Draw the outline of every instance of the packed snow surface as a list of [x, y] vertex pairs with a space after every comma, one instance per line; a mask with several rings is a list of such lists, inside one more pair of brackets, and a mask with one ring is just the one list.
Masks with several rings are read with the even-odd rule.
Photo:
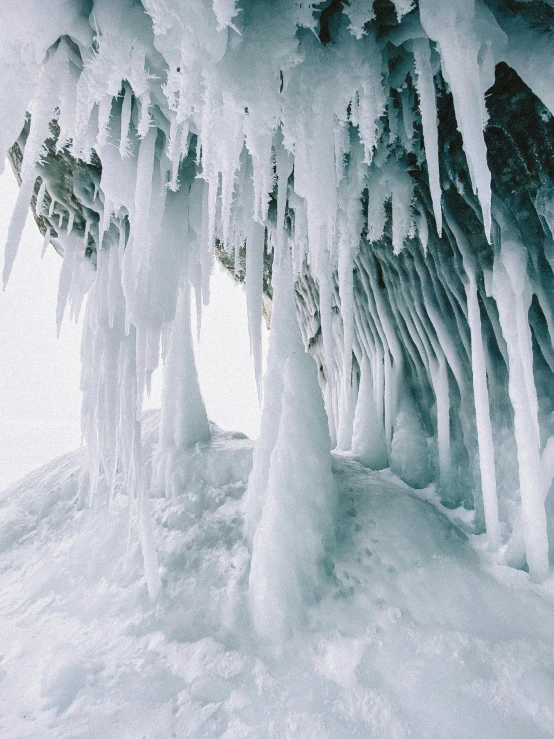
[[[322, 562], [323, 574], [316, 597], [306, 608], [305, 619], [279, 646], [260, 646], [251, 631], [247, 600], [250, 555], [243, 534], [243, 497], [251, 465], [252, 443], [240, 434], [224, 433], [212, 426], [212, 438], [185, 452], [189, 480], [171, 497], [152, 497], [153, 532], [160, 556], [162, 592], [156, 605], [148, 598], [137, 528], [128, 526], [129, 502], [118, 472], [111, 508], [108, 488], [102, 476], [93, 508], [84, 508], [78, 491], [88, 468], [84, 449], [61, 457], [7, 489], [0, 495], [0, 736], [12, 739], [86, 739], [252, 738], [374, 739], [403, 738], [537, 739], [554, 736], [554, 593], [551, 583], [532, 585], [525, 573], [495, 564], [486, 552], [483, 536], [473, 536], [471, 515], [465, 510], [442, 511], [432, 487], [416, 493], [389, 472], [370, 472], [346, 453], [333, 454], [333, 471], [338, 497], [336, 542]], [[149, 477], [159, 414], [150, 410], [144, 420], [144, 463]]]

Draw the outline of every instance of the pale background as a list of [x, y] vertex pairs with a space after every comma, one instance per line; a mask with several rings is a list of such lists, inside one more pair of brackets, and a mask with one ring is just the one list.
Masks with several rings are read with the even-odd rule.
[[[42, 238], [30, 214], [7, 290], [0, 294], [0, 489], [45, 462], [80, 445], [80, 327], [67, 320], [63, 325], [60, 338], [56, 338], [55, 313], [57, 284], [61, 259], [50, 245], [41, 261]], [[259, 429], [259, 411], [247, 331], [246, 302], [243, 288], [234, 282], [219, 266], [213, 273], [211, 305], [203, 311], [201, 343], [197, 346], [197, 360], [201, 385], [210, 418], [223, 428], [243, 431], [254, 439]], [[3, 265], [3, 247], [17, 192], [17, 183], [7, 164], [6, 171], [0, 178], [0, 265]], [[159, 407], [162, 372], [158, 371], [153, 383], [152, 395], [145, 407]], [[263, 328], [264, 354], [267, 343], [267, 331]]]

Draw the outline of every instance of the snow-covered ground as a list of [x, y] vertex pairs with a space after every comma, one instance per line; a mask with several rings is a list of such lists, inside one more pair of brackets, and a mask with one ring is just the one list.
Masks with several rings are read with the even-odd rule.
[[[210, 445], [198, 446], [188, 457], [189, 486], [174, 499], [153, 499], [154, 530], [162, 571], [163, 593], [155, 606], [148, 599], [134, 517], [129, 528], [127, 497], [119, 490], [110, 511], [101, 490], [93, 508], [82, 507], [78, 481], [85, 466], [85, 450], [62, 456], [0, 494], [0, 736], [4, 739], [130, 739], [286, 737], [302, 739], [434, 737], [537, 739], [554, 735], [554, 593], [551, 580], [540, 586], [530, 584], [527, 574], [489, 563], [479, 555], [480, 540], [464, 533], [463, 515], [459, 525], [390, 474], [370, 472], [344, 454], [335, 454], [333, 463], [340, 504], [337, 544], [325, 564], [327, 579], [297, 635], [278, 649], [257, 643], [250, 630], [246, 593], [250, 557], [243, 535], [242, 499], [251, 463], [252, 443], [241, 435], [216, 432]], [[148, 471], [157, 434], [158, 412], [148, 411], [144, 422]]]

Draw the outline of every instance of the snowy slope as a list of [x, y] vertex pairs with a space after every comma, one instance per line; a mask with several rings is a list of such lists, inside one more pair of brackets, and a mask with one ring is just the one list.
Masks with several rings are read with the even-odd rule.
[[[128, 499], [119, 489], [109, 511], [102, 484], [93, 509], [80, 505], [79, 478], [86, 466], [85, 451], [78, 451], [52, 461], [0, 495], [0, 736], [4, 739], [121, 739], [313, 737], [448, 738], [453, 737], [535, 739], [554, 735], [554, 593], [551, 580], [540, 586], [531, 584], [526, 573], [486, 563], [475, 550], [481, 543], [387, 472], [369, 472], [345, 454], [335, 454], [333, 463], [340, 504], [337, 544], [326, 563], [327, 579], [301, 630], [278, 650], [256, 643], [250, 630], [246, 598], [250, 554], [242, 535], [242, 499], [251, 463], [252, 443], [241, 435], [216, 432], [210, 443], [191, 450], [186, 461], [190, 484], [175, 499], [153, 498], [155, 532], [164, 588], [157, 606], [148, 600], [135, 524], [131, 527], [129, 550], [125, 538]], [[158, 414], [150, 411], [144, 422], [147, 473], [157, 432]]]

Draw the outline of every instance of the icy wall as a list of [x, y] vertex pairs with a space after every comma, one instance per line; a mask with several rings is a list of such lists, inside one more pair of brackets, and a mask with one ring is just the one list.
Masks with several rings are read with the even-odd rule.
[[[475, 507], [478, 530], [486, 531], [491, 550], [504, 546], [506, 560], [540, 580], [549, 572], [549, 539], [554, 542], [554, 504], [547, 497], [554, 473], [554, 241], [554, 9], [550, 2], [506, 0], [333, 0], [319, 3], [285, 0], [3, 0], [0, 39], [0, 162], [9, 150], [23, 181], [6, 248], [4, 283], [8, 279], [30, 201], [47, 241], [63, 251], [58, 310], [60, 324], [67, 304], [77, 313], [88, 291], [83, 346], [83, 426], [90, 452], [90, 495], [95, 495], [99, 468], [113, 481], [118, 455], [141, 502], [142, 529], [151, 593], [159, 587], [141, 466], [140, 406], [149, 377], [168, 348], [161, 436], [155, 484], [168, 491], [177, 489], [184, 469], [182, 451], [209, 434], [192, 355], [189, 296], [192, 287], [199, 309], [209, 298], [209, 278], [214, 252], [246, 282], [252, 350], [261, 389], [260, 328], [263, 294], [272, 298], [271, 264], [281, 295], [264, 394], [264, 418], [247, 500], [246, 533], [255, 546], [257, 529], [288, 526], [277, 514], [275, 469], [303, 465], [286, 446], [285, 420], [297, 441], [310, 425], [294, 427], [292, 408], [311, 420], [320, 418], [309, 369], [297, 357], [300, 338], [290, 319], [296, 309], [304, 346], [315, 357], [331, 436], [310, 439], [314, 460], [332, 443], [374, 469], [388, 467], [416, 488], [435, 480], [445, 505]], [[326, 491], [319, 523], [313, 523], [314, 558], [328, 538], [333, 501], [324, 466], [314, 466], [314, 475]]]

